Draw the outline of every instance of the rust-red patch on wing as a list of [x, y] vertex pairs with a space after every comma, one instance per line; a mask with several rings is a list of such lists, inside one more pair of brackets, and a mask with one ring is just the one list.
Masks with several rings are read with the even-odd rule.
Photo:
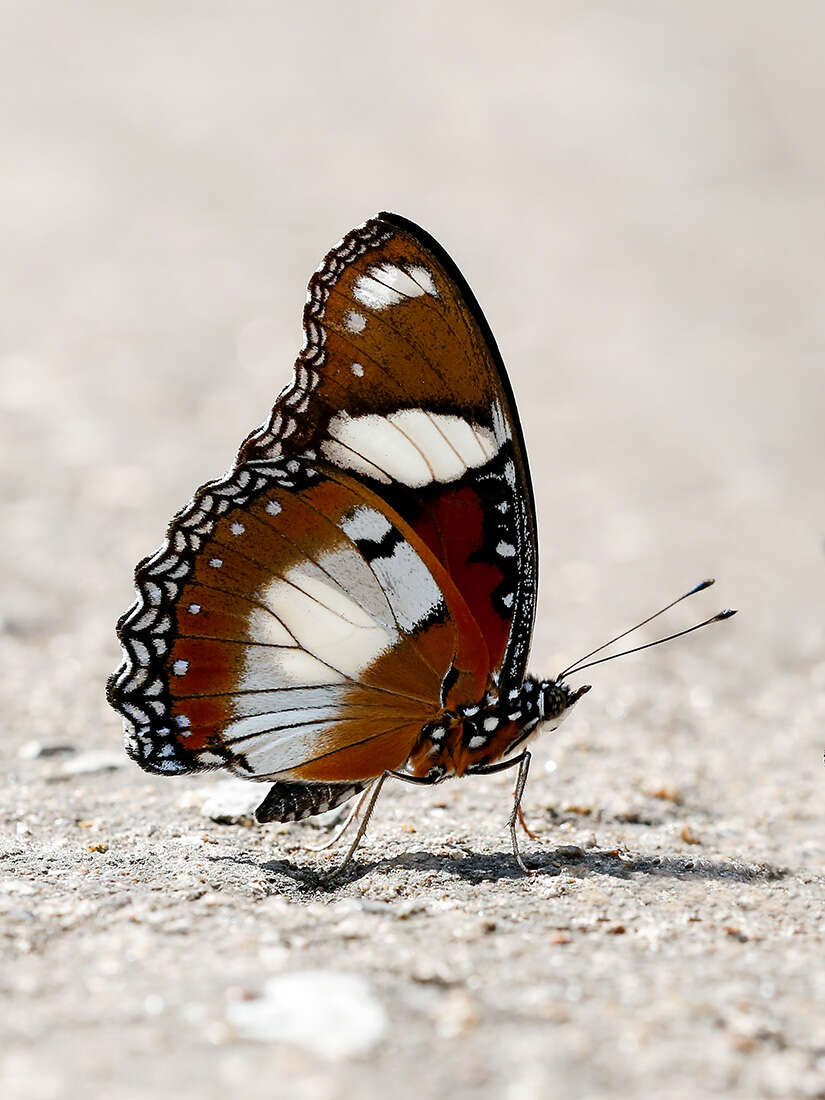
[[501, 663], [510, 631], [511, 620], [502, 618], [493, 605], [492, 595], [503, 579], [503, 572], [494, 564], [475, 557], [484, 546], [484, 511], [482, 501], [472, 488], [467, 486], [457, 489], [447, 489], [434, 500], [414, 523], [416, 532], [446, 568], [454, 584], [461, 594], [484, 635], [493, 669]]

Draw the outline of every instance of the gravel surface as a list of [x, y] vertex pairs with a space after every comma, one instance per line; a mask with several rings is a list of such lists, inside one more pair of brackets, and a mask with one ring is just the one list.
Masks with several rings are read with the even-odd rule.
[[[823, 244], [822, 5], [527, 3], [506, 23], [501, 5], [108, 4], [12, 4], [4, 20], [0, 369], [3, 535], [0, 541], [0, 697], [5, 749], [0, 767], [0, 1092], [5, 1100], [77, 1097], [482, 1097], [825, 1097], [824, 824], [822, 748], [825, 741]], [[257, 828], [248, 813], [264, 789], [211, 776], [172, 780], [146, 776], [127, 760], [102, 685], [119, 658], [113, 622], [131, 600], [131, 571], [196, 485], [226, 469], [243, 434], [264, 418], [294, 359], [305, 281], [331, 243], [378, 208], [394, 208], [429, 228], [456, 257], [486, 310], [511, 371], [535, 475], [543, 576], [531, 668], [546, 675], [710, 573], [720, 582], [671, 614], [673, 630], [731, 603], [741, 615], [688, 640], [589, 671], [594, 688], [558, 734], [539, 742], [525, 799], [533, 877], [517, 873], [506, 833], [511, 778], [502, 775], [419, 789], [387, 788], [352, 870], [331, 889], [318, 880], [331, 855], [310, 853], [336, 820]]]

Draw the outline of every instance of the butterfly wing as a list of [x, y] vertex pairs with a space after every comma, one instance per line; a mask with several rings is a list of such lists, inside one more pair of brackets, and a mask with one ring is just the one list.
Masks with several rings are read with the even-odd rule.
[[137, 602], [117, 625], [125, 660], [108, 685], [110, 702], [125, 718], [128, 751], [145, 768], [170, 774], [223, 766], [247, 776], [333, 784], [371, 777], [404, 764], [422, 728], [441, 709], [479, 700], [492, 678], [520, 685], [528, 655], [536, 595], [536, 542], [532, 490], [512, 393], [494, 339], [468, 286], [448, 256], [424, 231], [397, 216], [384, 214], [351, 232], [331, 251], [311, 280], [304, 317], [304, 341], [292, 383], [279, 398], [268, 423], [245, 440], [230, 476], [203, 487], [171, 524], [165, 545], [136, 571]]
[[337, 783], [369, 778], [404, 764], [423, 726], [440, 710], [444, 677], [450, 670], [453, 689], [472, 698], [482, 692], [489, 672], [489, 655], [477, 625], [445, 570], [413, 530], [367, 487], [328, 464], [296, 459], [264, 466], [237, 468], [226, 480], [203, 487], [189, 506], [172, 522], [165, 547], [137, 568], [138, 601], [118, 626], [126, 660], [109, 685], [110, 701], [127, 719], [127, 750], [145, 769], [170, 774], [223, 766], [251, 778], [277, 777], [308, 782]]
[[537, 581], [537, 547], [533, 495], [522, 434], [510, 385], [495, 340], [470, 288], [448, 254], [423, 229], [396, 215], [382, 214], [350, 233], [330, 252], [310, 282], [304, 314], [304, 346], [296, 365], [295, 379], [276, 405], [269, 423], [244, 442], [239, 458], [247, 462], [271, 459], [296, 450], [313, 449], [331, 463], [365, 481], [410, 524], [446, 568], [484, 634], [494, 675], [519, 686], [525, 672], [535, 612]]

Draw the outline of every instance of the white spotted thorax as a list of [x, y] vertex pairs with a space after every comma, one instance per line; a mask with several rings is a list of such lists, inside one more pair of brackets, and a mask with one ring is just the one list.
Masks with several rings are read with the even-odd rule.
[[[540, 733], [558, 728], [578, 699], [590, 689], [588, 684], [573, 690], [561, 681], [536, 679], [528, 676], [522, 686], [501, 694], [493, 689], [480, 703], [459, 707], [455, 713], [443, 713], [423, 730], [419, 750], [433, 759], [428, 775], [431, 781], [440, 781], [523, 750]], [[472, 755], [472, 763], [468, 768], [461, 750]]]

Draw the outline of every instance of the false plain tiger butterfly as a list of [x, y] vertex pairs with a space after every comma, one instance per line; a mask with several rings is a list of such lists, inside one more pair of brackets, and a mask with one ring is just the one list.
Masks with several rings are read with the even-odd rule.
[[369, 802], [343, 868], [360, 840], [382, 784], [388, 776], [428, 785], [452, 777], [518, 768], [510, 831], [515, 857], [526, 872], [515, 832], [530, 759], [527, 743], [543, 724], [554, 728], [589, 687], [570, 688], [565, 677], [585, 666], [578, 662], [553, 680], [526, 675], [537, 594], [537, 541], [534, 502], [523, 436], [504, 364], [484, 315], [456, 264], [428, 233], [400, 216], [384, 212], [350, 232], [330, 251], [310, 281], [303, 319], [304, 340], [291, 382], [278, 398], [267, 423], [246, 438], [229, 475], [204, 485], [170, 523], [165, 543], [136, 569], [137, 600], [117, 623], [124, 661], [108, 683], [108, 701], [123, 716], [126, 751], [143, 769], [168, 776], [220, 768], [272, 786], [256, 812], [259, 821], [291, 821], [325, 811], [364, 791]]

